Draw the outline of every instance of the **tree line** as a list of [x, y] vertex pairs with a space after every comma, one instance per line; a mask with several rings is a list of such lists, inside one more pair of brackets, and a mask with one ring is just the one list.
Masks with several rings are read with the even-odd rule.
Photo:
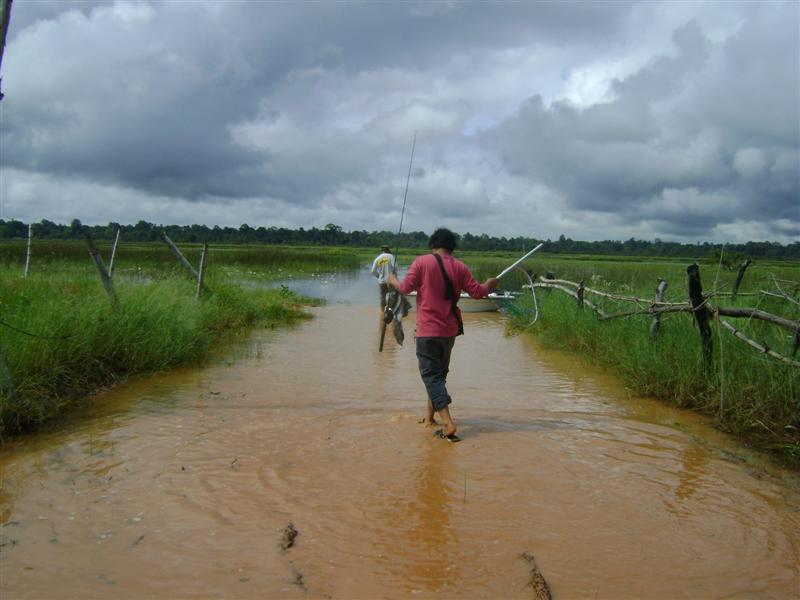
[[[244, 223], [239, 228], [201, 225], [158, 225], [141, 220], [134, 225], [111, 222], [106, 225], [86, 225], [75, 219], [68, 225], [45, 220], [33, 224], [33, 236], [38, 239], [83, 239], [87, 234], [98, 240], [112, 240], [119, 228], [123, 240], [137, 242], [158, 241], [163, 231], [176, 243], [267, 244], [366, 247], [378, 248], [384, 244], [399, 248], [426, 248], [429, 233], [417, 231], [399, 233], [361, 230], [345, 231], [338, 225], [330, 223], [321, 228], [252, 227]], [[520, 236], [514, 237], [477, 235], [468, 232], [460, 235], [459, 248], [463, 250], [517, 252], [532, 248], [540, 242], [544, 242], [543, 251], [554, 253], [602, 255], [704, 258], [720, 255], [720, 245], [707, 242], [687, 244], [656, 239], [652, 241], [631, 238], [627, 240], [580, 241], [561, 236], [555, 240], [545, 240]], [[741, 256], [764, 259], [800, 259], [800, 242], [785, 244], [764, 241], [739, 244], [726, 244], [723, 256], [728, 260], [734, 260]], [[0, 240], [27, 237], [28, 224], [16, 220], [0, 220]]]

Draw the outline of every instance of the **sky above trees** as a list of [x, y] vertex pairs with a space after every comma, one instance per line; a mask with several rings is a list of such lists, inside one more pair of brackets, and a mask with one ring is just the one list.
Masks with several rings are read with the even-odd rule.
[[438, 226], [490, 235], [593, 240], [638, 238], [694, 242], [796, 241], [800, 236], [800, 6], [797, 2], [327, 3], [157, 1], [86, 2], [16, 0], [1, 72], [5, 98], [0, 105], [0, 218], [30, 221], [134, 222], [308, 228], [336, 222], [346, 230], [397, 230], [413, 137], [417, 137], [403, 229], [429, 231]]

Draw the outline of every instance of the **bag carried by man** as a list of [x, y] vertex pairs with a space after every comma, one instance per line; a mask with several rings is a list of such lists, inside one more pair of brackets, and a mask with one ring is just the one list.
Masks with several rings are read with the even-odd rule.
[[434, 255], [439, 265], [444, 279], [445, 287], [445, 299], [450, 300], [452, 313], [455, 317], [458, 323], [458, 331], [457, 335], [464, 335], [463, 321], [461, 315], [461, 311], [457, 304], [459, 297], [456, 293], [455, 289], [445, 269], [442, 259], [438, 254], [434, 253]]

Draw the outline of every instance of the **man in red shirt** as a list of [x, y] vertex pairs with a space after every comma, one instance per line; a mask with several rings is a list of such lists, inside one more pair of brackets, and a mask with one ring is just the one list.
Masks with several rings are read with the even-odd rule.
[[[389, 283], [404, 295], [417, 290], [416, 352], [418, 359], [420, 374], [428, 395], [427, 424], [434, 424], [434, 413], [438, 412], [443, 422], [442, 436], [453, 441], [458, 439], [455, 435], [457, 428], [448, 407], [452, 400], [446, 389], [446, 380], [449, 369], [450, 357], [456, 336], [463, 332], [460, 320], [460, 313], [454, 305], [463, 289], [474, 298], [483, 298], [497, 287], [498, 280], [492, 276], [482, 284], [475, 280], [466, 265], [451, 255], [457, 244], [455, 233], [441, 227], [433, 233], [429, 241], [429, 246], [433, 252], [415, 259], [402, 282], [392, 273], [388, 279]], [[450, 285], [446, 282], [443, 270], [447, 273]]]

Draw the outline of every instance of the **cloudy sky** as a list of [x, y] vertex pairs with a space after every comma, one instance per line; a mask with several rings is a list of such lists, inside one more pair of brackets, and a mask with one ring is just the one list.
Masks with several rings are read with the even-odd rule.
[[307, 227], [336, 223], [345, 229], [397, 230], [414, 134], [416, 142], [403, 229], [429, 231], [440, 225], [464, 232], [589, 240], [627, 238], [727, 242], [766, 240], [788, 243], [800, 239], [800, 9], [798, 1], [438, 3], [205, 1], [195, 0], [90, 2], [15, 0], [2, 68], [3, 100], [0, 104], [0, 211], [4, 219], [134, 223], [141, 219], [157, 223]]

